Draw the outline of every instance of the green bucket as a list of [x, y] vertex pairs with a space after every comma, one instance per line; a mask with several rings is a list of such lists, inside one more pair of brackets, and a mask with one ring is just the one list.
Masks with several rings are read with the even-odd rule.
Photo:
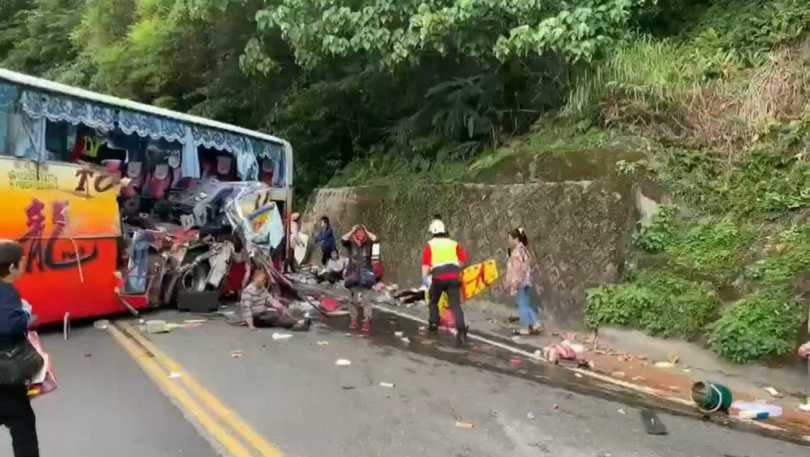
[[704, 412], [711, 413], [719, 411], [728, 412], [733, 400], [731, 391], [724, 385], [708, 382], [695, 382], [692, 387], [692, 399], [700, 410]]

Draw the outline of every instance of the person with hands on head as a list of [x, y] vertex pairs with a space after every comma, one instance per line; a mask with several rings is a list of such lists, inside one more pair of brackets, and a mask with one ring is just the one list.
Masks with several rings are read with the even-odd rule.
[[378, 241], [378, 237], [372, 233], [363, 225], [354, 225], [351, 230], [342, 237], [342, 242], [348, 253], [348, 263], [344, 275], [344, 286], [352, 291], [352, 299], [350, 303], [350, 311], [351, 319], [350, 330], [356, 330], [359, 326], [361, 310], [363, 315], [362, 331], [367, 334], [371, 332], [372, 303], [368, 301], [364, 303], [358, 289], [371, 289], [376, 282], [376, 277], [373, 271], [372, 262], [373, 244]]

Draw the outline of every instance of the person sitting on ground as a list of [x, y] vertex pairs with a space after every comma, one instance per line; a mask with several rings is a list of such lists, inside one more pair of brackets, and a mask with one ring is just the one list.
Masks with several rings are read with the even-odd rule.
[[362, 331], [369, 334], [371, 330], [372, 303], [368, 302], [363, 303], [361, 295], [355, 291], [359, 289], [370, 289], [377, 282], [372, 265], [372, 256], [373, 244], [378, 240], [377, 236], [367, 230], [364, 225], [355, 225], [352, 230], [342, 237], [342, 241], [348, 252], [348, 264], [345, 271], [344, 280], [344, 286], [352, 291], [352, 299], [350, 305], [351, 322], [350, 329], [354, 330], [358, 328], [359, 319], [361, 308], [363, 313]]
[[343, 279], [345, 270], [347, 266], [347, 259], [344, 257], [340, 257], [338, 250], [333, 250], [330, 258], [327, 262], [326, 265], [322, 271], [318, 273], [317, 278], [319, 282], [324, 282], [328, 281], [329, 283], [334, 284]]
[[329, 218], [326, 216], [322, 216], [321, 223], [322, 227], [320, 232], [316, 235], [315, 242], [320, 244], [322, 255], [322, 260], [321, 258], [322, 265], [326, 266], [329, 261], [332, 257], [332, 253], [336, 251], [336, 242], [333, 230], [331, 226]]
[[295, 319], [288, 310], [268, 290], [268, 274], [262, 269], [257, 269], [253, 274], [251, 282], [243, 289], [240, 304], [242, 320], [250, 329], [265, 327], [279, 327], [297, 331], [308, 331], [311, 323], [309, 319], [299, 320]]

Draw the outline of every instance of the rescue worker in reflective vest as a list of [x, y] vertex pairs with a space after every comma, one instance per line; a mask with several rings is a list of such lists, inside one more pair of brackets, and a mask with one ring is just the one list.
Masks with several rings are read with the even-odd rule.
[[444, 223], [438, 219], [434, 219], [428, 228], [432, 238], [424, 248], [422, 260], [422, 276], [425, 283], [430, 279], [429, 298], [429, 306], [430, 312], [429, 331], [434, 332], [438, 331], [439, 317], [438, 304], [442, 293], [447, 293], [449, 306], [454, 314], [457, 332], [456, 341], [458, 345], [466, 345], [468, 328], [465, 324], [464, 315], [461, 305], [461, 275], [463, 267], [467, 260], [465, 251], [458, 242], [448, 237]]

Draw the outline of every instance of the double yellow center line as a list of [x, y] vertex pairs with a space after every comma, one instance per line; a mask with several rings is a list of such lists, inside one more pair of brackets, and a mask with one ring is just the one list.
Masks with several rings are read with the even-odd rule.
[[[119, 322], [107, 327], [114, 338], [139, 365], [148, 376], [193, 420], [209, 434], [230, 457], [283, 457], [283, 453], [270, 444], [239, 416], [205, 388], [185, 369], [144, 337], [136, 328], [125, 322]], [[176, 372], [180, 377], [169, 377]]]

